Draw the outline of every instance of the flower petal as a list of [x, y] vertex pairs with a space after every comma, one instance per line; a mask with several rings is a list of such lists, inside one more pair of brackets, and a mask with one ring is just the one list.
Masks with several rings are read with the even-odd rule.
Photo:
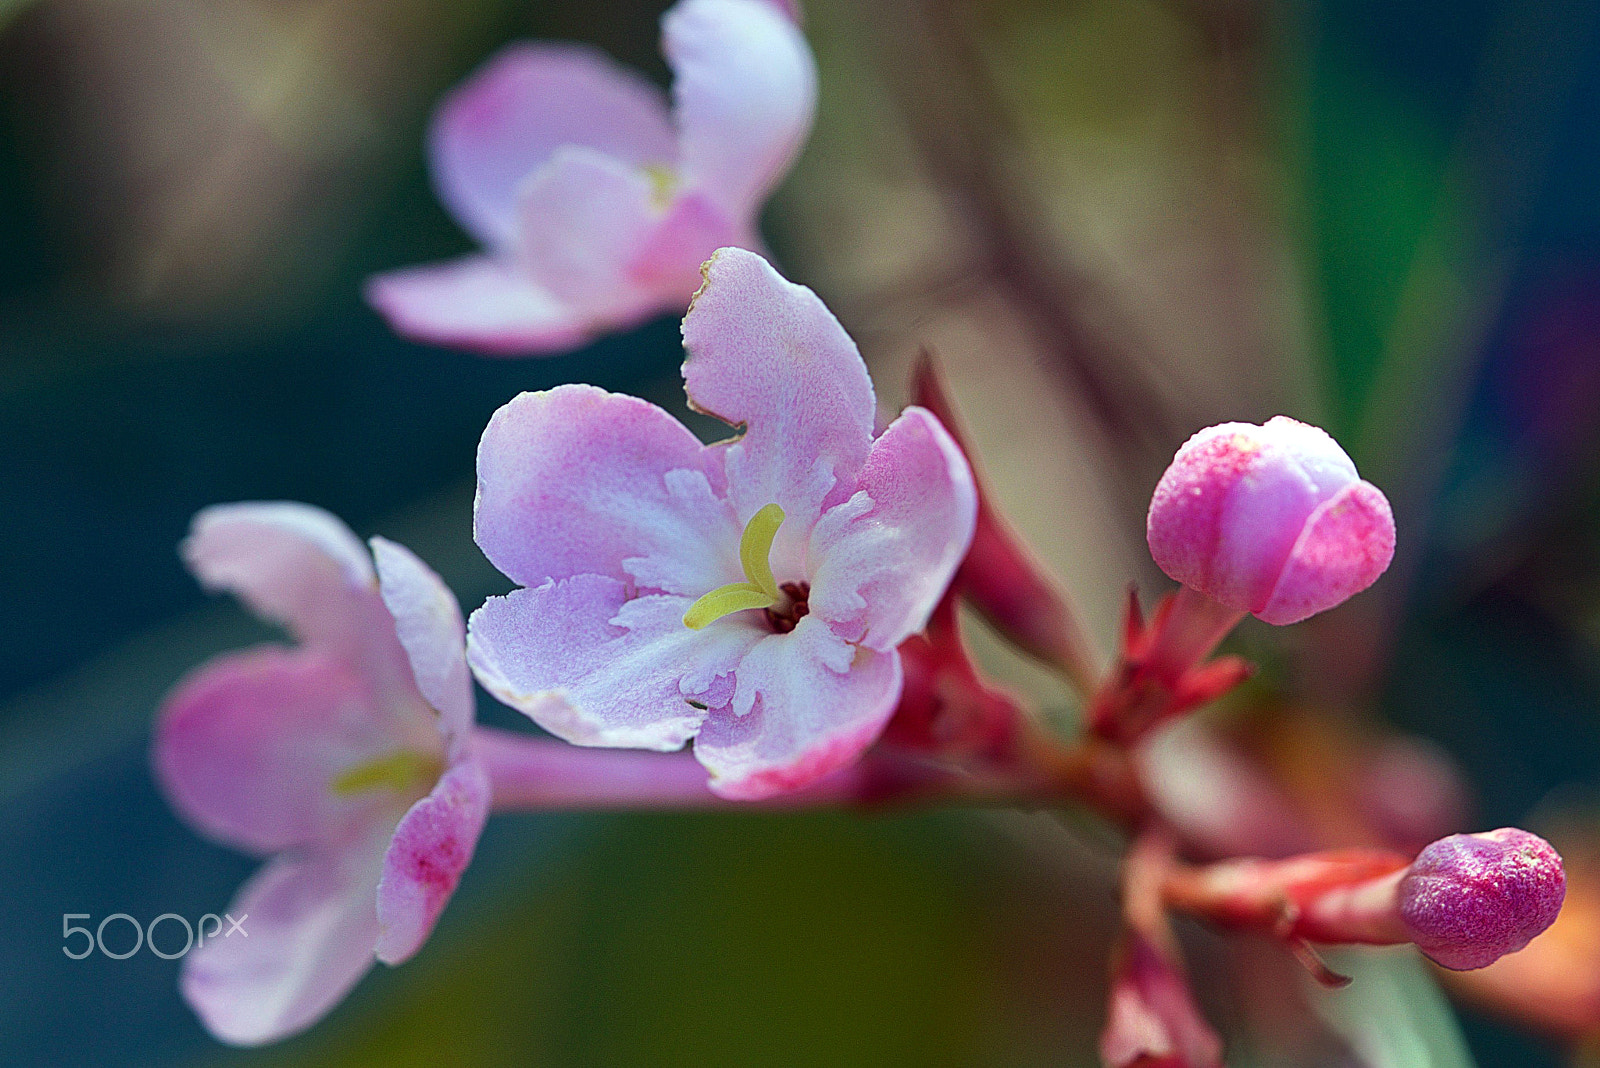
[[322, 509], [296, 502], [248, 502], [208, 507], [197, 514], [179, 551], [206, 589], [230, 591], [265, 619], [284, 625], [302, 642], [342, 660], [366, 681], [374, 707], [403, 719], [421, 708], [412, 672], [395, 634], [393, 621], [378, 592], [372, 561], [366, 549], [342, 521]]
[[809, 131], [816, 107], [817, 83], [815, 63], [802, 33], [781, 9], [760, 0], [682, 0], [663, 18], [663, 49], [674, 72], [673, 99], [680, 140], [682, 180], [687, 188], [704, 190], [733, 218], [750, 218], [791, 165]]
[[1257, 615], [1266, 622], [1281, 625], [1297, 622], [1335, 605], [1370, 586], [1386, 570], [1394, 555], [1395, 529], [1391, 507], [1382, 492], [1364, 480], [1350, 484], [1319, 506], [1311, 515], [1294, 546], [1269, 599]]
[[809, 615], [788, 635], [769, 635], [737, 665], [738, 694], [730, 707], [711, 710], [695, 741], [694, 754], [712, 774], [711, 789], [729, 799], [756, 800], [802, 788], [855, 761], [878, 737], [893, 712], [901, 693], [902, 675], [899, 654], [852, 646], [831, 633], [824, 622]]
[[249, 502], [208, 507], [197, 514], [179, 552], [207, 590], [230, 592], [242, 599], [257, 614], [288, 629], [303, 642], [348, 649], [372, 619], [378, 604], [371, 560], [358, 539], [339, 519], [319, 508], [295, 502]]
[[740, 529], [726, 504], [718, 500], [705, 474], [703, 449], [692, 433], [668, 413], [644, 401], [587, 386], [567, 385], [543, 392], [522, 394], [494, 413], [478, 450], [478, 493], [474, 517], [476, 542], [498, 569], [522, 586], [537, 586], [549, 579], [599, 573], [621, 581], [633, 573], [629, 561], [637, 560], [641, 587], [698, 594], [741, 577], [736, 554]]
[[701, 283], [700, 267], [719, 247], [734, 246], [755, 250], [763, 247], [752, 221], [735, 222], [702, 192], [687, 192], [676, 197], [650, 233], [645, 243], [629, 266], [629, 274], [637, 283], [662, 296], [662, 304], [682, 312]]
[[876, 441], [860, 476], [860, 494], [823, 515], [810, 542], [813, 559], [810, 610], [842, 633], [839, 625], [849, 623], [848, 637], [879, 651], [890, 651], [923, 625], [943, 594], [970, 545], [976, 521], [977, 497], [971, 469], [958, 446], [935, 417], [922, 408], [908, 408]]
[[503, 356], [546, 354], [574, 349], [590, 338], [590, 329], [576, 312], [533, 283], [532, 278], [510, 261], [474, 255], [446, 262], [384, 273], [370, 278], [364, 291], [368, 302], [398, 334], [417, 341]]
[[157, 776], [175, 809], [205, 834], [260, 855], [292, 846], [338, 838], [371, 813], [371, 796], [338, 796], [331, 785], [351, 767], [393, 749], [396, 740], [383, 715], [373, 709], [370, 693], [347, 667], [323, 654], [268, 646], [220, 656], [198, 669], [176, 687], [159, 714], [151, 757]]
[[373, 834], [349, 847], [306, 855], [286, 854], [268, 863], [247, 882], [229, 907], [229, 915], [241, 921], [243, 933], [225, 927], [226, 936], [214, 936], [185, 957], [181, 982], [182, 993], [212, 1035], [234, 1045], [257, 1045], [279, 1040], [307, 1029], [330, 1011], [373, 964], [378, 925], [374, 902], [385, 835]]
[[[660, 298], [630, 275], [630, 265], [641, 255], [664, 211], [654, 203], [651, 178], [641, 170], [585, 147], [562, 147], [526, 182], [519, 196], [519, 250], [526, 270], [535, 283], [583, 318], [599, 322], [628, 321], [659, 305]], [[686, 281], [680, 298], [686, 304], [694, 284]]]
[[691, 601], [684, 597], [653, 595], [628, 600], [624, 583], [597, 575], [582, 575], [492, 599], [472, 614], [469, 624], [469, 659], [480, 682], [500, 700], [530, 716], [540, 726], [573, 744], [674, 750], [694, 735], [707, 714], [700, 705], [725, 702], [729, 674], [763, 632], [756, 626], [730, 617], [702, 630], [690, 630], [681, 620]]
[[452, 748], [464, 743], [474, 720], [474, 701], [471, 677], [465, 658], [465, 625], [457, 599], [436, 573], [407, 548], [377, 536], [370, 541], [379, 576], [381, 595], [394, 620], [397, 637], [404, 649], [420, 693], [439, 714], [439, 729]]
[[471, 759], [453, 765], [440, 779], [428, 796], [417, 801], [402, 819], [384, 856], [382, 876], [377, 888], [377, 913], [381, 930], [376, 943], [377, 957], [389, 965], [399, 964], [413, 955], [427, 938], [470, 860], [490, 809], [490, 783], [482, 765]]
[[788, 517], [774, 550], [775, 569], [783, 579], [781, 562], [803, 543], [823, 506], [845, 498], [870, 450], [876, 405], [871, 381], [854, 343], [812, 290], [787, 282], [757, 254], [729, 247], [718, 251], [704, 267], [705, 282], [682, 324], [687, 357], [683, 373], [693, 406], [747, 431], [725, 450], [729, 490], [741, 524], [767, 503], [779, 503]]
[[671, 166], [677, 159], [676, 141], [661, 92], [645, 78], [616, 64], [599, 52], [582, 46], [520, 43], [504, 48], [442, 101], [430, 131], [430, 159], [439, 196], [466, 229], [490, 248], [510, 249], [517, 236], [517, 194], [525, 180], [563, 145], [587, 145], [629, 164]]

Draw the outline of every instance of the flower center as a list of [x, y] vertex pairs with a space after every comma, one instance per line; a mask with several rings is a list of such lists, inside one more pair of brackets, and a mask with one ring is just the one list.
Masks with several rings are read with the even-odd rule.
[[779, 633], [791, 632], [808, 610], [809, 586], [803, 583], [786, 583], [781, 586], [775, 581], [770, 564], [771, 545], [785, 517], [782, 507], [774, 503], [762, 507], [747, 523], [740, 541], [740, 558], [746, 581], [730, 583], [710, 591], [694, 602], [682, 618], [686, 627], [698, 630], [731, 613], [752, 609], [763, 609], [774, 630]]
[[765, 614], [769, 623], [775, 632], [781, 634], [788, 633], [795, 629], [801, 619], [809, 614], [809, 583], [785, 583], [780, 586], [780, 591], [786, 595], [787, 603], [766, 608]]
[[678, 176], [674, 169], [663, 164], [654, 163], [643, 165], [642, 170], [651, 182], [652, 203], [658, 208], [664, 208], [670, 205], [677, 191], [678, 183]]

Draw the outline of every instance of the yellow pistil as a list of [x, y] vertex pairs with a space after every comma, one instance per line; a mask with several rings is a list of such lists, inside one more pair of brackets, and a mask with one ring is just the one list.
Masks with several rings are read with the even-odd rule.
[[785, 599], [774, 578], [769, 559], [772, 543], [785, 517], [781, 507], [773, 502], [763, 507], [747, 523], [740, 541], [740, 559], [747, 581], [730, 583], [708, 592], [692, 604], [682, 619], [686, 627], [698, 630], [730, 613], [755, 608], [770, 608], [782, 603]]
[[330, 787], [336, 796], [345, 797], [385, 789], [408, 792], [436, 779], [442, 769], [442, 762], [436, 757], [407, 749], [400, 749], [352, 766], [335, 778]]

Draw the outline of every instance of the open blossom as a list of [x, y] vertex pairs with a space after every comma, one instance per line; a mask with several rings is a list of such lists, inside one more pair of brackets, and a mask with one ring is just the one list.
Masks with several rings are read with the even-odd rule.
[[685, 308], [698, 283], [698, 266], [719, 246], [761, 247], [756, 221], [762, 203], [788, 169], [809, 131], [815, 105], [816, 72], [808, 46], [792, 19], [792, 5], [756, 0], [682, 0], [663, 18], [663, 50], [675, 74], [671, 107], [652, 83], [584, 47], [535, 43], [511, 45], [444, 100], [431, 130], [430, 157], [439, 197], [484, 250], [458, 260], [380, 275], [369, 284], [368, 298], [398, 332], [415, 339], [502, 355], [541, 354], [573, 349], [599, 333], [632, 325], [660, 312]]
[[470, 618], [469, 657], [479, 679], [490, 691], [560, 737], [582, 745], [676, 750], [691, 739], [719, 794], [748, 800], [798, 788], [852, 761], [876, 738], [896, 706], [903, 685], [898, 645], [924, 625], [973, 537], [976, 503], [971, 469], [943, 427], [926, 410], [910, 408], [874, 438], [874, 391], [856, 347], [813, 292], [785, 281], [753, 252], [723, 248], [705, 266], [705, 280], [684, 321], [685, 381], [692, 405], [745, 431], [734, 439], [705, 447], [671, 415], [643, 401], [580, 385], [521, 395], [494, 415], [479, 446], [475, 537], [488, 558], [522, 588], [488, 602]]
[[1148, 542], [1155, 561], [1170, 577], [1239, 612], [1249, 612], [1272, 624], [1291, 624], [1332, 607], [1371, 585], [1390, 563], [1395, 545], [1394, 520], [1387, 500], [1377, 488], [1360, 478], [1351, 459], [1325, 431], [1280, 415], [1263, 424], [1227, 423], [1201, 430], [1182, 446], [1155, 489], [1148, 516]]
[[396, 965], [418, 951], [469, 862], [489, 809], [490, 783], [472, 745], [473, 700], [459, 606], [439, 578], [404, 547], [374, 537], [371, 556], [343, 523], [319, 509], [296, 503], [246, 503], [209, 508], [198, 515], [183, 549], [186, 562], [208, 588], [232, 591], [263, 617], [286, 626], [301, 644], [293, 648], [270, 645], [219, 656], [179, 684], [167, 700], [156, 729], [152, 763], [171, 804], [198, 829], [219, 841], [270, 859], [240, 890], [229, 912], [248, 916], [247, 936], [207, 941], [184, 960], [183, 995], [217, 1037], [239, 1045], [267, 1042], [304, 1030], [332, 1008], [377, 959]]

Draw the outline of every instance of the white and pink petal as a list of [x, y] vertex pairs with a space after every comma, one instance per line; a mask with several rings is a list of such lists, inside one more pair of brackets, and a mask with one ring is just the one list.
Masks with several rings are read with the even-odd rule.
[[412, 957], [427, 939], [471, 859], [489, 813], [491, 796], [489, 779], [482, 765], [469, 758], [449, 767], [428, 795], [415, 803], [400, 822], [384, 855], [382, 876], [376, 890], [376, 907], [380, 930], [376, 944], [377, 958], [394, 966]]
[[[717, 547], [725, 540], [736, 553], [738, 530], [736, 521], [709, 481], [701, 443], [678, 420], [648, 402], [586, 386], [567, 385], [540, 393], [523, 393], [495, 413], [483, 434], [478, 453], [478, 493], [473, 520], [476, 542], [496, 567], [521, 586], [538, 586], [548, 579], [593, 574], [628, 580], [630, 559], [669, 561], [652, 569], [647, 587], [676, 591], [711, 577], [717, 579], [693, 595], [727, 580], [727, 553]], [[670, 561], [681, 562], [682, 578]]]
[[384, 273], [370, 279], [364, 291], [368, 302], [398, 334], [413, 340], [500, 356], [544, 355], [576, 348], [592, 337], [593, 323], [541, 287], [508, 254], [498, 258], [480, 255]]
[[528, 715], [543, 728], [574, 744], [670, 750], [680, 748], [701, 727], [708, 705], [727, 701], [732, 673], [747, 650], [767, 632], [758, 623], [729, 617], [703, 630], [691, 630], [682, 623], [690, 598], [650, 594], [630, 599], [625, 583], [605, 576], [581, 575], [489, 599], [469, 620], [469, 659], [479, 681], [498, 699]]
[[810, 49], [790, 14], [764, 0], [682, 0], [663, 17], [663, 50], [674, 72], [673, 103], [679, 135], [681, 179], [687, 188], [704, 191], [732, 218], [750, 218], [791, 165], [809, 133], [816, 106], [817, 75]]
[[243, 929], [212, 937], [185, 957], [181, 981], [182, 994], [214, 1037], [233, 1045], [252, 1046], [280, 1040], [305, 1030], [331, 1011], [375, 961], [374, 949], [379, 931], [374, 899], [387, 835], [374, 833], [341, 848], [280, 855], [261, 868], [241, 889], [227, 910]]
[[[742, 249], [720, 249], [703, 268], [705, 280], [682, 324], [687, 357], [682, 370], [692, 406], [745, 431], [735, 443], [725, 446], [730, 495], [742, 522], [770, 502], [783, 506], [787, 519], [779, 539], [807, 536], [821, 509], [846, 497], [871, 447], [876, 405], [872, 384], [854, 342], [811, 289], [785, 281], [762, 257]], [[819, 501], [817, 487], [828, 487]]]
[[679, 152], [663, 94], [644, 77], [613, 62], [601, 52], [583, 46], [520, 42], [505, 48], [442, 100], [430, 131], [430, 157], [438, 195], [465, 228], [491, 249], [510, 250], [517, 239], [517, 200], [525, 181], [563, 146], [587, 146], [631, 167], [673, 166]]
[[322, 653], [267, 646], [221, 656], [198, 668], [171, 692], [157, 720], [151, 760], [158, 780], [175, 809], [205, 834], [256, 854], [342, 838], [374, 817], [371, 795], [342, 796], [333, 786], [350, 769], [393, 750], [394, 740], [387, 717], [374, 710], [372, 690], [348, 666]]
[[890, 651], [923, 626], [947, 587], [972, 541], [978, 501], [971, 469], [956, 443], [932, 414], [920, 408], [909, 408], [878, 438], [861, 473], [857, 495], [823, 515], [812, 536], [810, 611], [834, 626], [835, 631], [878, 651]]
[[474, 700], [471, 675], [465, 660], [465, 625], [457, 599], [436, 573], [404, 546], [376, 536], [370, 542], [379, 577], [381, 597], [392, 616], [396, 635], [407, 656], [420, 695], [438, 714], [439, 732], [454, 750], [465, 744], [474, 719]]
[[854, 762], [879, 736], [898, 703], [902, 685], [901, 663], [897, 652], [881, 653], [845, 642], [832, 633], [820, 619], [808, 616], [788, 635], [769, 635], [738, 663], [738, 691], [731, 706], [712, 709], [695, 739], [694, 754], [712, 774], [711, 788], [723, 797], [739, 800], [757, 800], [803, 788]]

